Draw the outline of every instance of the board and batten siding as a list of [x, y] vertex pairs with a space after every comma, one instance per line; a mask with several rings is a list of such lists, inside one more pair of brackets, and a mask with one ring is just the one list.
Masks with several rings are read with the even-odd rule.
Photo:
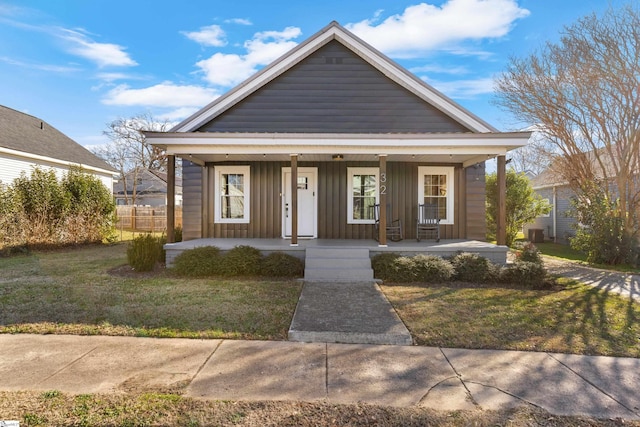
[[409, 133], [432, 132], [470, 132], [465, 127], [390, 79], [336, 40], [330, 42], [278, 77], [208, 123], [199, 128], [198, 132], [245, 132], [320, 133]]
[[[228, 238], [282, 238], [282, 168], [291, 166], [288, 162], [251, 162], [247, 163], [225, 162], [224, 165], [250, 165], [251, 171], [250, 223], [246, 224], [221, 224], [214, 221], [214, 164], [203, 167], [183, 162], [183, 190], [184, 194], [183, 239], [188, 240], [203, 237]], [[374, 239], [375, 233], [373, 224], [347, 224], [347, 167], [378, 167], [378, 162], [300, 162], [299, 167], [318, 167], [318, 239]], [[478, 169], [455, 166], [454, 181], [454, 224], [441, 226], [441, 239], [469, 238], [484, 239], [486, 230], [484, 208], [484, 163]], [[392, 205], [392, 219], [399, 218], [402, 222], [405, 239], [413, 239], [416, 235], [418, 180], [418, 167], [425, 165], [417, 163], [388, 162], [387, 166], [388, 182], [388, 202]]]

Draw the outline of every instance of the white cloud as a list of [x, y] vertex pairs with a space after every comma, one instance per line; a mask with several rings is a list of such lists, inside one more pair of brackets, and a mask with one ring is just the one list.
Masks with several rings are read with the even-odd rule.
[[415, 74], [424, 73], [444, 74], [457, 75], [461, 75], [471, 73], [467, 66], [448, 66], [442, 65], [433, 64], [417, 67], [413, 67], [408, 70]]
[[108, 92], [102, 103], [109, 105], [132, 106], [177, 107], [199, 107], [207, 104], [220, 95], [214, 89], [191, 85], [176, 85], [170, 82], [164, 82], [157, 85], [140, 89], [133, 89], [124, 84], [116, 87]]
[[378, 49], [395, 57], [416, 57], [433, 50], [448, 49], [464, 41], [503, 37], [509, 32], [516, 20], [528, 16], [530, 11], [520, 8], [515, 0], [448, 0], [439, 7], [428, 3], [422, 3], [407, 7], [402, 14], [392, 15], [377, 25], [378, 15], [372, 19], [346, 25], [347, 28]]
[[190, 116], [200, 109], [196, 107], [183, 107], [181, 108], [175, 109], [166, 113], [156, 115], [157, 118], [161, 120], [166, 120], [172, 122], [179, 121], [186, 118]]
[[256, 72], [258, 67], [268, 64], [297, 45], [293, 40], [301, 35], [300, 27], [288, 27], [281, 31], [272, 31], [258, 32], [249, 40], [244, 43], [246, 54], [241, 55], [233, 54], [216, 53], [209, 58], [195, 63], [205, 75], [205, 80], [212, 84], [220, 86], [232, 86], [244, 80]]
[[232, 19], [228, 19], [223, 22], [227, 23], [231, 23], [234, 24], [250, 26], [254, 24], [248, 19], [240, 18], [234, 18]]
[[78, 31], [62, 28], [61, 27], [59, 37], [69, 42], [69, 52], [97, 63], [99, 67], [112, 66], [133, 66], [138, 65], [124, 50], [125, 48], [119, 45], [110, 43], [99, 43], [92, 40], [82, 33]]
[[490, 77], [484, 78], [465, 80], [458, 80], [445, 82], [433, 80], [429, 80], [426, 82], [441, 92], [452, 98], [459, 99], [472, 99], [479, 96], [493, 93], [494, 89], [494, 79]]
[[49, 64], [45, 64], [29, 63], [7, 57], [0, 57], [0, 61], [11, 65], [25, 68], [57, 73], [69, 73], [82, 71], [80, 67], [62, 66]]
[[189, 32], [184, 31], [180, 32], [188, 38], [204, 46], [221, 47], [227, 44], [226, 38], [226, 34], [222, 28], [218, 25], [209, 25], [211, 26], [201, 27], [199, 31]]

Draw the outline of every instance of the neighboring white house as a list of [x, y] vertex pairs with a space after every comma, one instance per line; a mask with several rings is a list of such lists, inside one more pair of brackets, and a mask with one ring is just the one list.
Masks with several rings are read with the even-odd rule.
[[[145, 206], [158, 207], [167, 205], [167, 173], [142, 168], [135, 172], [130, 172], [125, 175], [127, 190], [125, 195], [124, 187], [125, 183], [122, 179], [113, 185], [113, 193], [118, 206], [130, 204], [134, 204], [138, 206]], [[176, 177], [175, 192], [175, 206], [182, 206], [182, 181], [180, 176]], [[132, 203], [134, 191], [134, 182], [135, 184], [135, 203]]]
[[92, 174], [99, 178], [110, 191], [113, 187], [114, 176], [117, 172], [104, 161], [76, 142], [41, 119], [12, 109], [4, 106], [0, 106], [0, 182], [9, 185], [24, 172], [29, 176], [34, 167], [38, 166], [47, 169], [53, 169], [56, 173], [60, 177], [73, 166], [80, 166], [88, 173]]

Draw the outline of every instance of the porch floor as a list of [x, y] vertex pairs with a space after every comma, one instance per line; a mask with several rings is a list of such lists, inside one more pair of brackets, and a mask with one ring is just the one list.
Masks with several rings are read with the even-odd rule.
[[261, 239], [239, 238], [203, 238], [168, 244], [165, 245], [167, 256], [167, 266], [170, 267], [178, 254], [186, 250], [204, 246], [215, 246], [225, 251], [241, 245], [251, 246], [265, 253], [277, 251], [285, 252], [303, 259], [307, 248], [319, 247], [326, 248], [368, 248], [371, 256], [384, 252], [394, 252], [406, 255], [413, 255], [423, 253], [444, 256], [452, 256], [461, 252], [469, 252], [476, 253], [487, 258], [495, 263], [505, 264], [508, 247], [476, 240], [453, 239], [436, 242], [432, 240], [403, 240], [399, 242], [388, 242], [387, 247], [381, 247], [375, 240], [361, 239], [298, 239], [298, 246], [291, 246], [291, 241], [287, 239]]

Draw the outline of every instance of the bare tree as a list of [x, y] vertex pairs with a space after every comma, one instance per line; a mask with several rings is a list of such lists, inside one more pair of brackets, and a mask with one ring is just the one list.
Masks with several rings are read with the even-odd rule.
[[640, 206], [640, 131], [640, 14], [635, 3], [631, 3], [618, 9], [610, 8], [601, 16], [594, 14], [586, 16], [564, 30], [558, 43], [548, 43], [538, 51], [526, 58], [512, 58], [506, 70], [496, 81], [497, 102], [526, 123], [538, 125], [539, 131], [549, 144], [546, 149], [549, 155], [554, 155], [554, 171], [580, 196], [588, 197], [593, 188], [598, 188], [617, 210], [616, 215], [624, 221], [624, 230], [631, 235], [635, 235], [637, 211]]
[[554, 149], [539, 130], [539, 126], [531, 126], [524, 130], [533, 132], [528, 144], [525, 146], [509, 152], [509, 160], [508, 167], [518, 173], [525, 173], [534, 176], [538, 175], [548, 169], [549, 165], [553, 162], [555, 155]]
[[[119, 172], [119, 179], [123, 186], [126, 205], [132, 205], [136, 204], [138, 176], [141, 169], [148, 169], [166, 172], [167, 166], [167, 157], [164, 151], [148, 143], [142, 131], [167, 131], [171, 125], [167, 120], [161, 121], [154, 119], [150, 113], [143, 113], [130, 118], [119, 118], [109, 123], [107, 129], [103, 133], [111, 140], [107, 145], [94, 149], [94, 153], [102, 158]], [[131, 195], [127, 190], [131, 188]]]

